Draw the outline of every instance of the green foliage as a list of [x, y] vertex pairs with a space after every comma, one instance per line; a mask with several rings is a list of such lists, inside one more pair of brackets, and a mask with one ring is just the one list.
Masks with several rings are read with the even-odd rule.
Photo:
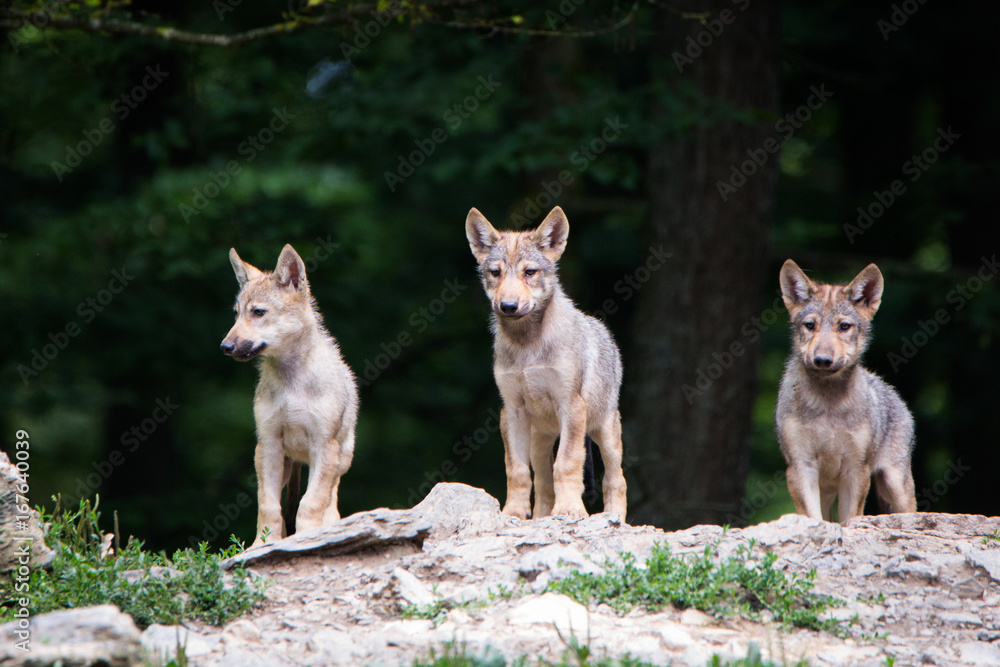
[[[427, 658], [414, 660], [413, 667], [526, 667], [530, 665], [537, 665], [541, 667], [654, 667], [653, 663], [649, 663], [632, 658], [627, 655], [615, 658], [604, 656], [594, 656], [590, 648], [574, 637], [566, 641], [566, 647], [557, 663], [542, 659], [531, 662], [527, 656], [521, 656], [508, 663], [498, 652], [488, 650], [479, 656], [470, 655], [465, 645], [449, 642], [442, 647], [440, 654], [432, 648]], [[758, 646], [750, 643], [746, 657], [735, 660], [723, 660], [717, 654], [707, 662], [707, 667], [779, 667], [777, 663], [763, 659]], [[794, 667], [809, 667], [809, 662], [804, 659], [794, 663], [783, 663], [783, 665], [794, 664]]]
[[[109, 538], [100, 529], [97, 501], [81, 500], [76, 509], [64, 508], [56, 498], [56, 506], [51, 515], [43, 514], [43, 521], [50, 524], [46, 541], [57, 554], [50, 569], [31, 572], [29, 586], [32, 613], [37, 614], [59, 609], [110, 603], [116, 605], [142, 628], [154, 623], [176, 624], [189, 619], [197, 619], [209, 624], [220, 625], [243, 614], [263, 599], [265, 583], [239, 567], [226, 576], [219, 561], [243, 551], [243, 546], [233, 538], [233, 544], [221, 553], [209, 553], [207, 544], [202, 543], [198, 550], [186, 549], [176, 551], [173, 556], [145, 551], [141, 540], [130, 538], [126, 547], [112, 550]], [[10, 620], [16, 608], [12, 601], [25, 593], [15, 593], [11, 579], [4, 579], [0, 584], [0, 619]]]
[[421, 619], [432, 620], [436, 625], [443, 621], [445, 614], [451, 609], [456, 608], [456, 606], [442, 599], [440, 599], [426, 605], [405, 604], [401, 608], [401, 614], [404, 619]]
[[[777, 667], [777, 663], [762, 658], [759, 647], [755, 644], [751, 643], [748, 648], [746, 657], [735, 660], [729, 660], [723, 661], [716, 654], [708, 663], [708, 667]], [[803, 659], [793, 663], [795, 667], [809, 667], [809, 662]], [[786, 665], [791, 663], [782, 663]]]
[[718, 543], [707, 545], [701, 555], [675, 556], [667, 544], [655, 545], [645, 568], [636, 566], [634, 554], [622, 553], [620, 564], [609, 559], [602, 575], [575, 573], [567, 578], [551, 583], [548, 589], [566, 594], [584, 604], [605, 603], [621, 614], [640, 607], [655, 611], [669, 604], [682, 608], [692, 607], [717, 615], [736, 615], [759, 620], [762, 611], [769, 610], [777, 621], [792, 626], [836, 632], [836, 622], [820, 620], [821, 613], [839, 603], [832, 598], [813, 593], [815, 570], [805, 575], [787, 575], [773, 567], [777, 557], [772, 551], [756, 557], [752, 540], [749, 547], [740, 546], [732, 558], [721, 559], [718, 554]]

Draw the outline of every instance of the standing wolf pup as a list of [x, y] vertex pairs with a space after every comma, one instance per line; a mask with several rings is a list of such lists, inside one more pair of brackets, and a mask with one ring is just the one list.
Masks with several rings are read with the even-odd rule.
[[296, 532], [307, 531], [340, 519], [337, 507], [339, 481], [352, 462], [359, 400], [354, 376], [342, 357], [336, 342], [327, 332], [310, 291], [303, 261], [290, 244], [283, 247], [274, 272], [263, 272], [241, 260], [234, 248], [230, 250], [230, 259], [240, 287], [235, 307], [236, 322], [221, 345], [222, 352], [241, 362], [260, 357], [260, 376], [253, 403], [258, 441], [254, 455], [258, 486], [258, 517], [254, 547], [263, 543], [265, 531], [277, 539], [286, 536], [280, 503], [281, 489], [289, 482], [295, 462], [309, 465], [308, 483], [296, 516]]
[[[604, 511], [618, 513], [624, 521], [626, 510], [626, 483], [621, 469], [622, 447], [618, 398], [622, 375], [621, 356], [606, 326], [576, 309], [559, 284], [556, 264], [567, 244], [569, 224], [561, 208], [556, 206], [534, 232], [498, 232], [475, 207], [470, 210], [466, 223], [467, 237], [492, 306], [492, 330], [494, 334], [494, 374], [503, 402], [500, 424], [505, 448], [507, 499], [502, 513], [524, 519], [558, 515], [580, 518], [587, 515], [582, 499], [584, 488], [585, 435], [591, 436], [598, 443], [605, 469], [603, 484]], [[535, 501], [531, 509], [532, 469], [534, 473]], [[560, 443], [553, 461], [553, 445], [558, 436]]]
[[787, 465], [787, 484], [798, 513], [830, 521], [833, 501], [838, 498], [838, 517], [841, 524], [862, 513], [873, 475], [883, 511], [916, 512], [916, 502], [910, 461], [914, 440], [914, 421], [905, 404], [892, 387], [858, 363], [870, 340], [872, 318], [878, 310], [883, 290], [883, 275], [873, 263], [863, 270], [847, 285], [814, 284], [790, 258], [780, 271], [781, 294], [791, 318], [792, 350], [780, 385], [776, 414], [776, 431]]

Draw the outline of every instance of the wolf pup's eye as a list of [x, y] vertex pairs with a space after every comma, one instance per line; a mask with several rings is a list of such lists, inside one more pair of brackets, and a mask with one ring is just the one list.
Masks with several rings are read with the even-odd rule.
[[842, 331], [847, 331], [852, 327], [852, 323], [848, 322], [844, 321], [846, 322], [841, 322], [839, 325], [839, 330]]
[[804, 326], [806, 330], [811, 331], [815, 330], [815, 322], [810, 321], [803, 323], [803, 327]]
[[500, 269], [495, 268], [490, 270], [490, 275], [494, 277], [499, 277], [501, 273]]
[[534, 276], [537, 272], [537, 269], [531, 268], [529, 269], [525, 269], [524, 274], [528, 277]]
[[267, 312], [265, 309], [259, 308], [256, 308], [252, 309], [251, 314], [255, 317], [259, 318], [264, 316], [263, 315]]

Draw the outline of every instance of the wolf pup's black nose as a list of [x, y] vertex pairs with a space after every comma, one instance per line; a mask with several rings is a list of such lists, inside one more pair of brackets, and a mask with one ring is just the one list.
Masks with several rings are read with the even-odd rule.
[[513, 302], [505, 301], [506, 302], [501, 302], [500, 307], [501, 312], [508, 315], [513, 314], [517, 312], [518, 306], [517, 302]]
[[224, 341], [220, 346], [221, 351], [225, 354], [229, 355], [233, 352], [235, 348], [235, 344], [227, 341]]
[[828, 357], [818, 356], [813, 359], [816, 368], [829, 368], [833, 365], [833, 360]]

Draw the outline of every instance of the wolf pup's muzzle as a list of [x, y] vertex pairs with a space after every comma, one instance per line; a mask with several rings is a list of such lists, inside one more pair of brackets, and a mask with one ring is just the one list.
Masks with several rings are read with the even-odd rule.
[[267, 347], [267, 343], [262, 343], [254, 349], [254, 341], [246, 340], [242, 340], [238, 343], [234, 343], [228, 340], [224, 340], [220, 346], [221, 351], [225, 354], [239, 361], [248, 361], [256, 357]]

